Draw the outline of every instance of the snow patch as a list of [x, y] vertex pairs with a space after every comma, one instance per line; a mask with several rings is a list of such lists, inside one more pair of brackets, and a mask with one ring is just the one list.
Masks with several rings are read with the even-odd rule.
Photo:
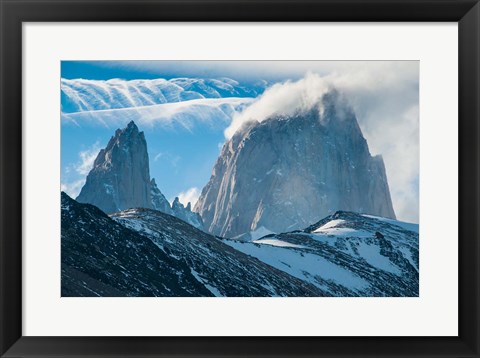
[[224, 240], [227, 244], [238, 250], [256, 258], [274, 267], [300, 279], [308, 282], [320, 288], [324, 288], [323, 284], [314, 278], [317, 276], [325, 280], [330, 280], [347, 288], [355, 291], [366, 289], [370, 284], [365, 280], [351, 272], [333, 263], [318, 255], [292, 250], [287, 247], [282, 247], [267, 245], [256, 245], [253, 243], [244, 243], [236, 241]]
[[197, 272], [192, 268], [191, 267], [191, 272], [194, 277], [203, 285], [216, 297], [223, 297], [223, 296], [220, 291], [216, 288], [206, 283], [204, 279], [200, 276], [198, 272]]
[[366, 260], [369, 264], [377, 268], [397, 275], [401, 273], [398, 267], [393, 264], [387, 257], [383, 256], [380, 252], [380, 248], [376, 245], [371, 245], [364, 243], [360, 243], [357, 247], [358, 252], [360, 256]]
[[259, 244], [263, 244], [268, 245], [281, 247], [300, 248], [306, 248], [305, 246], [293, 244], [288, 242], [276, 239], [260, 239], [258, 240], [254, 240], [253, 243]]
[[314, 231], [314, 233], [318, 232], [322, 232], [323, 230], [335, 227], [340, 224], [345, 223], [345, 220], [339, 219], [334, 220], [330, 221]]

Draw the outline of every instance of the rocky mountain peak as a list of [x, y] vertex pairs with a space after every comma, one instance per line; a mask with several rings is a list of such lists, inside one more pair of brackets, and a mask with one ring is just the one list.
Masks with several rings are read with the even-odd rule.
[[144, 208], [157, 210], [179, 218], [198, 228], [203, 229], [203, 223], [199, 215], [191, 211], [191, 203], [185, 208], [177, 197], [171, 206], [158, 187], [154, 178], [150, 179], [148, 151], [144, 133], [140, 132], [136, 124], [132, 120], [125, 128], [116, 130], [105, 148], [101, 149], [87, 178], [85, 184], [76, 200], [82, 203], [89, 203], [95, 205], [107, 214], [113, 213], [131, 208]]
[[344, 210], [395, 218], [382, 157], [372, 157], [352, 109], [336, 90], [326, 93], [314, 106], [287, 115], [277, 114], [259, 122], [253, 122], [243, 125], [224, 146], [213, 170], [210, 180], [203, 190], [194, 210], [201, 215], [207, 230], [216, 235], [230, 237], [253, 231], [262, 226], [273, 232], [285, 232], [306, 227], [339, 210]]
[[110, 213], [134, 207], [151, 207], [150, 177], [149, 170], [149, 161], [146, 141], [143, 132], [139, 132], [138, 128], [132, 120], [125, 129], [117, 129], [114, 136], [110, 139], [106, 147], [100, 151], [94, 162], [94, 166], [87, 177], [86, 182], [79, 195], [77, 201], [95, 205], [105, 212]]
[[203, 222], [199, 214], [191, 211], [191, 205], [189, 202], [186, 207], [181, 203], [177, 196], [172, 203], [172, 209], [173, 215], [185, 221], [198, 228], [203, 230], [204, 228]]
[[178, 197], [175, 197], [175, 198], [172, 204], [172, 209], [175, 210], [180, 209], [184, 209], [184, 207], [182, 203], [180, 202]]

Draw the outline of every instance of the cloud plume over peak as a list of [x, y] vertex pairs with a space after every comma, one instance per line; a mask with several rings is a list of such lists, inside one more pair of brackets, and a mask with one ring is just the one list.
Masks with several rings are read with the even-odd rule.
[[[334, 87], [327, 78], [321, 78], [318, 74], [309, 72], [304, 78], [297, 81], [288, 81], [276, 84], [267, 89], [254, 103], [238, 114], [234, 115], [231, 125], [225, 131], [225, 135], [227, 139], [231, 138], [234, 134], [245, 122], [256, 121], [260, 122], [274, 115], [292, 115], [298, 111], [308, 110], [321, 103], [320, 99]], [[318, 111], [322, 111], [321, 107]]]
[[357, 118], [363, 134], [367, 141], [372, 155], [381, 154], [384, 160], [394, 208], [398, 218], [405, 221], [418, 222], [419, 210], [418, 189], [419, 167], [419, 62], [388, 62], [382, 63], [366, 64], [363, 68], [359, 65], [344, 68], [334, 71], [323, 77], [315, 73], [309, 72], [301, 80], [278, 83], [269, 88], [248, 107], [234, 116], [231, 125], [223, 132], [228, 140], [245, 123], [251, 121], [262, 121], [274, 115], [291, 115], [300, 110], [309, 109], [318, 104], [323, 96], [333, 89], [337, 90], [353, 109]]

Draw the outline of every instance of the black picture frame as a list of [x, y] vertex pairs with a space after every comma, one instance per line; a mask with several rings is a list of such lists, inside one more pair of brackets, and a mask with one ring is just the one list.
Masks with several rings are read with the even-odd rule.
[[[1, 357], [104, 357], [158, 356], [165, 357], [269, 357], [344, 356], [361, 357], [380, 356], [479, 357], [479, 210], [479, 109], [480, 4], [472, 0], [382, 0], [326, 0], [261, 0], [257, 1], [243, 0], [123, 0], [119, 1], [99, 0], [0, 0], [1, 21], [0, 158], [0, 351]], [[459, 38], [459, 213], [459, 337], [38, 337], [22, 336], [22, 22], [61, 22], [200, 21], [383, 21], [443, 21], [458, 22]]]

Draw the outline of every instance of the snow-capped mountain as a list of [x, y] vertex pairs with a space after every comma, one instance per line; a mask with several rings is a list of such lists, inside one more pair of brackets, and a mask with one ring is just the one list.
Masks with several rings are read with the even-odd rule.
[[61, 296], [212, 296], [211, 292], [197, 280], [184, 260], [179, 259], [167, 254], [147, 238], [115, 222], [95, 206], [87, 204], [81, 204], [72, 199], [62, 192], [61, 197]]
[[144, 236], [146, 241], [150, 241], [169, 256], [186, 264], [200, 284], [207, 288], [212, 295], [223, 296], [323, 296], [324, 292], [314, 285], [303, 281], [232, 248], [220, 240], [200, 230], [173, 216], [158, 211], [146, 209], [131, 209], [116, 213], [110, 216], [120, 224]]
[[327, 292], [329, 296], [400, 296], [404, 297], [419, 296], [419, 246], [418, 225], [398, 221], [391, 219], [359, 214], [350, 212], [339, 211], [304, 230], [268, 235], [250, 242], [227, 239], [223, 241], [236, 249], [243, 252]]
[[62, 112], [68, 113], [126, 108], [148, 106], [208, 98], [245, 97], [253, 98], [263, 92], [267, 85], [264, 80], [252, 85], [245, 86], [230, 78], [207, 79], [197, 78], [184, 78], [164, 79], [124, 80], [120, 79], [100, 80], [76, 79], [61, 79]]
[[201, 217], [197, 214], [192, 212], [190, 204], [185, 207], [179, 203], [177, 197], [172, 207], [159, 189], [154, 179], [150, 179], [148, 151], [144, 133], [140, 132], [133, 120], [123, 129], [117, 129], [105, 148], [101, 149], [94, 163], [93, 167], [87, 176], [85, 184], [76, 200], [82, 203], [88, 203], [96, 206], [108, 214], [131, 208], [150, 208], [174, 215], [188, 222], [198, 228], [203, 229], [203, 223]]
[[194, 210], [200, 214], [208, 231], [223, 237], [232, 237], [256, 230], [261, 227], [274, 232], [284, 232], [303, 228], [338, 210], [344, 210], [395, 218], [382, 156], [372, 157], [353, 111], [336, 90], [330, 90], [311, 108], [306, 108], [289, 115], [274, 115], [260, 122], [254, 121], [245, 123], [224, 146], [214, 167], [210, 180], [204, 188]]

